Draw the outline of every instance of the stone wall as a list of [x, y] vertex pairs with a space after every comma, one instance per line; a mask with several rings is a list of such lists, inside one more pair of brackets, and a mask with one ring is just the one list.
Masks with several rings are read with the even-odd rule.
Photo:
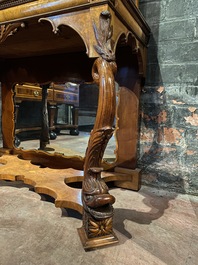
[[198, 188], [198, 0], [140, 0], [140, 9], [151, 29], [151, 35], [148, 50], [148, 64], [146, 80], [146, 85], [143, 91], [141, 101], [141, 136], [139, 150], [139, 167], [142, 168], [142, 175], [143, 183], [161, 188], [194, 194], [197, 194]]

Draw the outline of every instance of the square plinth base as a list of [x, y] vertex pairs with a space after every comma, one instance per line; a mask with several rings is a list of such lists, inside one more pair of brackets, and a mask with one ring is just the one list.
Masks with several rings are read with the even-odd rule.
[[92, 250], [96, 248], [102, 247], [117, 243], [119, 242], [117, 236], [112, 232], [111, 234], [104, 236], [93, 238], [88, 238], [86, 233], [84, 227], [80, 227], [82, 228], [78, 228], [78, 232], [83, 246], [85, 250], [85, 251]]

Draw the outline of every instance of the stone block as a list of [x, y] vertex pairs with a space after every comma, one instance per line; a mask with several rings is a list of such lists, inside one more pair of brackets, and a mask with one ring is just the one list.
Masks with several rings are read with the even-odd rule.
[[162, 64], [158, 67], [160, 68], [160, 73], [163, 86], [164, 85], [170, 84], [174, 84], [181, 83], [184, 79], [185, 70], [185, 66], [180, 64]]
[[188, 83], [192, 85], [198, 85], [198, 63], [187, 63], [189, 64], [185, 64], [183, 76], [182, 74], [182, 83]]
[[168, 104], [183, 105], [188, 104], [186, 105], [196, 106], [194, 107], [198, 106], [198, 87], [194, 86], [184, 85], [179, 84], [177, 85], [166, 85], [165, 90], [165, 99], [167, 103]]
[[158, 60], [159, 62], [170, 63], [196, 63], [198, 60], [198, 43], [196, 42], [192, 42], [187, 40], [187, 42], [181, 42], [181, 40], [176, 40], [174, 41], [166, 42], [155, 48], [157, 50], [158, 47]]
[[195, 26], [194, 35], [195, 39], [198, 39], [198, 18], [196, 18]]
[[[183, 40], [181, 39], [189, 40], [193, 40], [194, 36], [194, 18], [188, 18], [190, 19], [171, 21], [163, 22], [159, 24], [159, 28], [158, 30], [156, 26], [151, 29], [153, 33], [157, 38], [159, 42], [161, 42], [173, 40]], [[157, 36], [158, 34], [158, 38]]]
[[190, 150], [193, 149], [193, 150], [197, 150], [198, 142], [198, 132], [197, 128], [188, 128], [187, 130], [186, 128], [185, 136], [186, 144]]
[[162, 105], [165, 103], [164, 95], [163, 91], [162, 93], [158, 92], [159, 86], [145, 86], [141, 94], [141, 103], [142, 105], [147, 104], [152, 104], [157, 106]]
[[151, 41], [148, 48], [148, 55], [147, 59], [149, 63], [153, 63], [158, 64], [164, 62], [164, 58], [166, 58], [167, 49], [166, 45], [162, 44], [164, 45], [156, 45], [153, 41], [152, 43], [152, 39], [151, 37]]
[[187, 4], [187, 8], [186, 8], [188, 11], [188, 16], [195, 17], [197, 17], [198, 13], [198, 1], [196, 0], [190, 0], [185, 4]]
[[146, 85], [149, 86], [154, 86], [161, 85], [163, 84], [161, 74], [160, 68], [159, 64], [151, 64], [149, 63], [147, 67], [146, 80]]
[[197, 99], [198, 101], [198, 84], [196, 83], [195, 82], [195, 86], [187, 86], [185, 89], [187, 95], [191, 97], [191, 102], [193, 102], [193, 99], [196, 100], [197, 105], [198, 103]]
[[[171, 123], [177, 128], [184, 128], [182, 129], [188, 128], [192, 128], [192, 129], [196, 126], [194, 126], [189, 122], [187, 122], [186, 118], [192, 116], [192, 112], [190, 111], [190, 107], [185, 105], [169, 105], [168, 108], [169, 108], [169, 112], [171, 117]], [[196, 107], [195, 110], [196, 111], [197, 111]]]
[[192, 171], [193, 170], [198, 169], [198, 153], [196, 149], [196, 147], [191, 146], [190, 148], [189, 146], [185, 153], [185, 162], [184, 162], [187, 168], [188, 167], [190, 166]]
[[166, 14], [166, 18], [180, 18], [185, 16], [187, 12], [186, 3], [186, 2], [178, 0], [169, 0], [167, 4]]
[[[180, 170], [176, 170], [176, 169], [175, 165], [172, 165], [172, 169], [170, 172], [170, 168], [159, 165], [155, 165], [157, 164], [155, 163], [146, 168], [146, 169], [142, 171], [142, 180], [143, 184], [151, 185], [155, 187], [159, 187], [159, 186], [164, 189], [170, 190], [178, 192], [185, 193], [185, 190], [183, 177]], [[152, 174], [153, 178], [151, 176]]]
[[148, 24], [151, 26], [153, 24], [159, 23], [159, 21], [163, 21], [165, 18], [165, 12], [162, 12], [162, 9], [164, 9], [164, 7], [161, 3], [161, 1], [157, 0], [159, 1], [140, 1], [140, 5], [139, 7], [142, 13], [146, 19]]

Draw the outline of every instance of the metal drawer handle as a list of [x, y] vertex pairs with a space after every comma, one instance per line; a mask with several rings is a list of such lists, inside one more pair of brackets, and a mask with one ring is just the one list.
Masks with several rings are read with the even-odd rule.
[[33, 93], [35, 97], [38, 97], [39, 96], [39, 92], [38, 91], [34, 91]]

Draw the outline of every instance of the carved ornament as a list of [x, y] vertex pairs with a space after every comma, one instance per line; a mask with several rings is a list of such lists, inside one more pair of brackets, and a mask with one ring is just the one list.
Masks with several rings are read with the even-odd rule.
[[101, 237], [112, 233], [112, 219], [114, 211], [112, 205], [115, 201], [115, 198], [109, 194], [108, 187], [101, 177], [102, 168], [101, 167], [102, 158], [107, 144], [113, 133], [113, 125], [115, 114], [115, 107], [116, 103], [115, 96], [115, 80], [114, 76], [117, 69], [115, 61], [115, 55], [113, 49], [113, 44], [111, 39], [113, 31], [111, 24], [111, 14], [107, 11], [100, 13], [99, 26], [98, 28], [94, 22], [93, 26], [97, 43], [94, 47], [100, 56], [94, 63], [92, 70], [92, 75], [94, 80], [99, 86], [99, 96], [98, 109], [95, 122], [94, 127], [91, 133], [85, 157], [84, 172], [84, 178], [82, 190], [82, 201], [84, 209], [84, 227], [88, 237]]
[[109, 11], [105, 11], [100, 14], [100, 25], [98, 29], [95, 23], [93, 24], [95, 36], [97, 41], [97, 45], [94, 46], [98, 54], [104, 59], [108, 61], [114, 61], [115, 59], [115, 54], [113, 51], [113, 44], [112, 40], [113, 28], [110, 24], [111, 22], [111, 15]]
[[0, 25], [0, 43], [3, 43], [9, 36], [14, 35], [17, 31], [19, 27], [25, 27], [25, 24], [20, 22], [16, 22], [18, 23], [14, 23], [6, 25]]

